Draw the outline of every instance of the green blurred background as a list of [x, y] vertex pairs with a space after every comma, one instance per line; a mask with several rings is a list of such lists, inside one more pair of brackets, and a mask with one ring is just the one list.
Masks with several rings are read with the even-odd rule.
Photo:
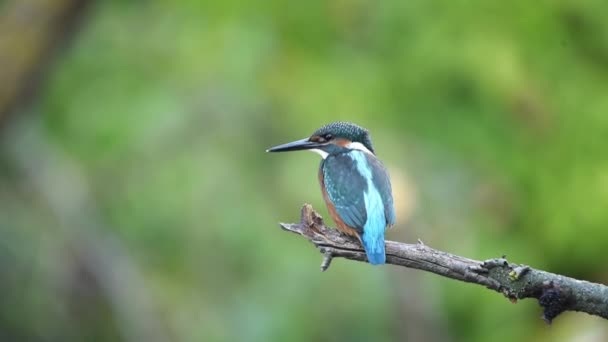
[[[307, 201], [328, 218], [317, 183], [318, 156], [308, 153], [267, 155], [266, 147], [307, 136], [319, 126], [337, 120], [352, 121], [370, 129], [376, 150], [392, 174], [398, 219], [387, 238], [412, 243], [419, 238], [433, 247], [480, 260], [505, 255], [512, 261], [579, 278], [607, 283], [606, 248], [608, 241], [608, 31], [605, 0], [585, 0], [488, 2], [484, 1], [181, 1], [101, 1], [91, 4], [71, 42], [58, 49], [34, 98], [10, 114], [0, 133], [0, 341], [607, 341], [608, 326], [604, 320], [579, 313], [565, 313], [547, 327], [534, 300], [513, 303], [483, 288], [393, 266], [376, 267], [340, 259], [325, 273], [318, 272], [322, 255], [303, 239], [282, 232], [276, 223], [298, 221], [300, 206]], [[0, 1], [0, 10], [11, 1]]]

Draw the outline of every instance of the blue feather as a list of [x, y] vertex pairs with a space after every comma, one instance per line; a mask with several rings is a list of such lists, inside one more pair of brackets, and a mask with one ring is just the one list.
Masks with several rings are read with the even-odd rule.
[[372, 264], [384, 264], [386, 259], [385, 254], [385, 250], [384, 237], [387, 224], [387, 219], [385, 215], [385, 204], [378, 190], [373, 181], [372, 169], [364, 152], [356, 151], [349, 152], [349, 154], [355, 163], [358, 171], [367, 181], [367, 188], [364, 194], [364, 199], [367, 215], [367, 219], [363, 228], [362, 241], [368, 257], [368, 261]]

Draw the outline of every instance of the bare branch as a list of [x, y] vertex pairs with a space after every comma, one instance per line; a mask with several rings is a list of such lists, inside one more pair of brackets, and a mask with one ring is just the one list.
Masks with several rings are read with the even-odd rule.
[[[527, 298], [537, 298], [544, 311], [543, 318], [548, 324], [562, 312], [567, 310], [584, 312], [608, 319], [608, 286], [576, 279], [535, 269], [528, 266], [510, 263], [503, 257], [482, 262], [433, 249], [427, 246], [420, 241], [416, 244], [409, 244], [391, 241], [386, 241], [386, 263], [431, 272], [444, 277], [485, 286], [487, 288], [503, 294], [512, 301]], [[363, 262], [367, 261], [366, 254], [357, 240], [325, 226], [321, 217], [308, 203], [302, 207], [300, 223], [290, 224], [280, 223], [284, 230], [302, 235], [314, 244], [324, 256], [321, 268], [324, 272], [329, 267], [332, 258], [340, 257]]]

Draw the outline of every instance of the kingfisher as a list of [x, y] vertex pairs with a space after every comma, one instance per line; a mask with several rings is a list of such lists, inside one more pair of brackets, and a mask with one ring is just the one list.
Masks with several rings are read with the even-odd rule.
[[281, 152], [307, 150], [317, 153], [322, 157], [318, 175], [322, 193], [329, 212], [339, 231], [357, 238], [363, 246], [370, 264], [376, 265], [385, 263], [385, 230], [395, 224], [395, 215], [390, 178], [386, 168], [376, 156], [368, 130], [350, 122], [336, 122], [325, 125], [314, 132], [310, 137], [273, 147], [266, 152]]

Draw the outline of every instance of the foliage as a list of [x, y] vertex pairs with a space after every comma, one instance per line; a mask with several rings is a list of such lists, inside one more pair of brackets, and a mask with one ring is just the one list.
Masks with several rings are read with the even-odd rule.
[[[328, 273], [319, 273], [320, 254], [278, 229], [277, 221], [296, 221], [303, 201], [323, 208], [317, 178], [318, 157], [304, 153], [265, 155], [266, 147], [304, 137], [323, 124], [338, 120], [350, 120], [370, 129], [377, 153], [392, 171], [399, 222], [388, 238], [412, 242], [419, 238], [431, 246], [478, 259], [507, 255], [511, 260], [558, 273], [605, 283], [604, 249], [608, 240], [608, 164], [606, 153], [608, 130], [608, 32], [603, 1], [484, 2], [362, 1], [192, 1], [98, 2], [70, 49], [61, 54], [29, 116], [18, 112], [7, 132], [0, 167], [0, 287], [5, 295], [0, 308], [0, 337], [16, 340], [98, 340], [135, 339], [131, 331], [159, 331], [178, 341], [445, 340], [461, 341], [569, 339], [608, 335], [604, 322], [581, 314], [565, 314], [548, 330], [535, 303], [512, 304], [491, 292], [412, 271], [337, 260]], [[87, 199], [82, 209], [62, 210], [74, 192], [82, 191]], [[146, 314], [138, 314], [129, 305], [144, 305]], [[47, 190], [44, 183], [64, 179]], [[66, 176], [66, 168], [79, 176]]]

